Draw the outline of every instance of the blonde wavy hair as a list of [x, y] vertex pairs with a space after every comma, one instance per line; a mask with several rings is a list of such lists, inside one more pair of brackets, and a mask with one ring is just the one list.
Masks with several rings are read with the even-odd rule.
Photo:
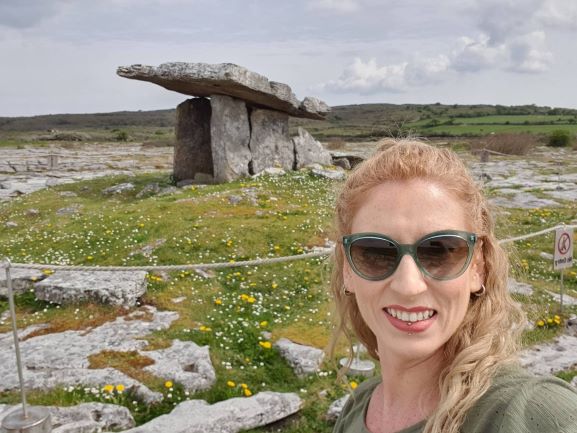
[[374, 359], [378, 359], [376, 337], [363, 320], [354, 296], [345, 296], [343, 292], [343, 267], [345, 259], [343, 249], [338, 243], [343, 235], [350, 233], [352, 220], [367, 191], [383, 182], [416, 179], [430, 180], [442, 186], [460, 200], [466, 212], [473, 230], [480, 238], [476, 253], [482, 255], [485, 294], [479, 297], [471, 296], [467, 314], [459, 329], [444, 346], [446, 366], [441, 372], [438, 383], [439, 403], [429, 418], [424, 429], [424, 433], [458, 433], [468, 411], [487, 390], [499, 368], [516, 360], [524, 314], [510, 296], [507, 289], [508, 271], [509, 264], [507, 254], [498, 243], [494, 233], [494, 222], [486, 199], [460, 158], [450, 150], [439, 148], [417, 141], [387, 141], [371, 158], [358, 165], [349, 176], [337, 197], [334, 228], [337, 247], [333, 256], [331, 287], [337, 310], [337, 321], [332, 347], [343, 333], [350, 342], [355, 335]]

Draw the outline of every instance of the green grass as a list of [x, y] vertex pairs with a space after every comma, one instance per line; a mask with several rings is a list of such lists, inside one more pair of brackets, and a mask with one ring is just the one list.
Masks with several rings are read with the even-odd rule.
[[[50, 188], [0, 204], [0, 228], [9, 220], [17, 223], [18, 227], [0, 231], [0, 256], [9, 256], [13, 262], [34, 262], [56, 264], [125, 265], [150, 265], [225, 262], [299, 254], [315, 246], [323, 246], [330, 233], [335, 184], [303, 172], [295, 172], [279, 178], [245, 179], [226, 184], [184, 188], [171, 195], [136, 198], [147, 183], [171, 184], [168, 174], [147, 174], [130, 177], [111, 177]], [[335, 359], [328, 359], [322, 370], [327, 373], [299, 379], [274, 348], [268, 348], [262, 331], [272, 332], [271, 343], [282, 337], [323, 348], [328, 344], [331, 329], [330, 302], [327, 290], [330, 269], [325, 259], [311, 259], [276, 264], [214, 270], [214, 278], [205, 279], [192, 272], [178, 271], [165, 275], [150, 273], [148, 290], [142, 301], [163, 310], [177, 311], [181, 316], [169, 329], [153, 332], [147, 339], [150, 349], [165, 347], [173, 338], [209, 346], [218, 381], [209, 390], [187, 395], [178, 383], [170, 394], [162, 385], [167, 378], [140, 377], [149, 387], [164, 392], [165, 398], [158, 405], [146, 405], [127, 393], [84, 390], [80, 387], [31, 392], [32, 404], [72, 405], [84, 401], [113, 401], [128, 407], [140, 424], [169, 411], [185, 398], [202, 398], [212, 403], [243, 395], [247, 388], [252, 394], [266, 390], [298, 393], [304, 401], [303, 410], [279, 424], [252, 431], [313, 432], [331, 432], [332, 426], [323, 418], [330, 403], [347, 392], [347, 388], [336, 380]], [[514, 277], [535, 285], [535, 296], [518, 298], [533, 323], [555, 314], [555, 305], [545, 292], [558, 288], [558, 275], [538, 253], [552, 250], [552, 237], [543, 236], [516, 244], [512, 264]], [[34, 300], [31, 293], [17, 296], [19, 326], [49, 322], [51, 332], [95, 326], [124, 313], [100, 305], [58, 306]], [[510, 214], [498, 219], [498, 235], [502, 238], [530, 232], [574, 218], [577, 208], [575, 203], [567, 203], [561, 208], [530, 211], [510, 209]], [[560, 331], [560, 327], [538, 327], [524, 334], [524, 344], [528, 346], [553, 339]], [[130, 374], [138, 376], [138, 360], [121, 353], [104, 357]], [[102, 189], [126, 181], [135, 183], [135, 190], [115, 196], [103, 196]], [[566, 293], [577, 296], [577, 275], [568, 273], [565, 281]], [[56, 216], [57, 209], [79, 204], [79, 211], [76, 215]], [[2, 393], [0, 402], [17, 402], [17, 393]], [[245, 197], [235, 206], [228, 200], [231, 195]], [[78, 197], [62, 197], [61, 191], [74, 191]], [[174, 304], [171, 299], [185, 296], [184, 302]], [[32, 217], [27, 211], [32, 207], [40, 212]], [[0, 332], [8, 332], [8, 324], [0, 325]], [[336, 358], [345, 355], [342, 345]], [[577, 312], [572, 306], [564, 313]], [[0, 302], [0, 311], [8, 307]]]

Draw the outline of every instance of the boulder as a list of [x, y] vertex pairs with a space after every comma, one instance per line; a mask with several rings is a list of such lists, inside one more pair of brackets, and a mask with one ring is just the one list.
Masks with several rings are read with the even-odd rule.
[[173, 340], [171, 347], [155, 351], [146, 352], [146, 356], [154, 360], [155, 363], [143, 369], [159, 377], [166, 377], [182, 384], [186, 390], [193, 392], [210, 388], [216, 382], [216, 374], [210, 359], [209, 350], [208, 346], [198, 346], [194, 342], [188, 341]]
[[302, 168], [310, 164], [317, 163], [323, 165], [332, 165], [332, 158], [329, 152], [323, 148], [321, 143], [314, 139], [310, 133], [303, 128], [299, 127], [298, 130], [298, 135], [292, 138], [294, 145], [296, 164], [296, 169]]
[[[90, 368], [89, 356], [106, 351], [128, 352], [137, 351], [143, 356], [150, 357], [154, 351], [145, 351], [148, 343], [144, 338], [153, 331], [167, 329], [179, 315], [173, 312], [159, 312], [150, 306], [133, 312], [126, 316], [119, 317], [115, 320], [93, 328], [38, 335], [38, 331], [42, 331], [43, 327], [36, 325], [20, 331], [20, 347], [24, 364], [25, 388], [30, 389], [50, 389], [58, 386], [93, 387], [100, 389], [107, 384], [123, 384], [127, 392], [131, 391], [146, 402], [151, 403], [162, 399], [162, 394], [152, 391], [143, 384], [113, 368]], [[19, 383], [15, 359], [12, 331], [0, 335], [0, 392], [19, 389]], [[158, 372], [159, 376], [166, 380], [171, 379], [175, 371], [173, 365], [170, 370]]]
[[[94, 403], [84, 403], [75, 406], [65, 407], [58, 407], [50, 406], [46, 407], [50, 414], [52, 433], [99, 433], [103, 431], [117, 431], [132, 428], [135, 424], [134, 420], [129, 410], [125, 407], [112, 404]], [[0, 422], [14, 410], [19, 409], [21, 405], [15, 406], [6, 406], [4, 412], [0, 404]]]
[[117, 184], [103, 190], [101, 191], [105, 195], [109, 195], [120, 194], [128, 191], [132, 191], [135, 187], [135, 185], [131, 183], [127, 183]]
[[214, 177], [217, 182], [227, 182], [249, 175], [249, 164], [251, 160], [251, 153], [249, 148], [250, 130], [247, 108], [243, 101], [227, 96], [215, 96], [211, 98], [212, 113], [210, 125], [212, 154], [214, 171]]
[[284, 418], [297, 412], [302, 407], [302, 401], [295, 393], [261, 392], [247, 399], [243, 397], [230, 399], [210, 405], [205, 400], [187, 400], [177, 405], [171, 413], [156, 418], [141, 426], [126, 431], [123, 433], [152, 433], [165, 432], [200, 433], [214, 432], [225, 433], [234, 433], [255, 428], [266, 425]]
[[[10, 268], [10, 273], [12, 284], [12, 288], [15, 294], [22, 293], [33, 288], [33, 283], [42, 280], [47, 276], [41, 271], [32, 269]], [[7, 280], [5, 268], [0, 268], [0, 298], [7, 298]]]
[[211, 97], [215, 95], [224, 95], [244, 100], [251, 106], [262, 107], [283, 112], [295, 117], [318, 119], [324, 119], [329, 110], [328, 106], [315, 98], [305, 98], [301, 103], [296, 97], [288, 85], [272, 81], [261, 75], [231, 63], [215, 64], [174, 62], [161, 64], [157, 67], [137, 64], [129, 66], [122, 66], [117, 69], [117, 74], [122, 77], [155, 83], [167, 89], [188, 95], [204, 97]]
[[314, 165], [310, 167], [311, 169], [311, 173], [317, 176], [326, 178], [332, 180], [343, 180], [347, 177], [343, 169], [339, 167], [326, 169], [317, 165]]
[[333, 402], [329, 407], [326, 414], [326, 419], [329, 421], [336, 421], [340, 415], [344, 407], [350, 396], [349, 394], [348, 394]]
[[289, 137], [288, 115], [277, 111], [258, 109], [254, 109], [250, 115], [251, 125], [251, 134], [249, 147], [252, 155], [252, 174], [260, 172], [267, 168], [272, 167], [283, 168], [287, 170], [293, 170], [295, 157], [294, 152], [294, 146]]
[[34, 286], [35, 294], [38, 299], [59, 304], [68, 304], [86, 301], [94, 301], [119, 306], [131, 307], [135, 305], [139, 297], [146, 292], [146, 271], [58, 271]]
[[323, 350], [317, 348], [295, 343], [285, 338], [282, 338], [273, 344], [278, 349], [281, 354], [293, 368], [295, 372], [298, 376], [302, 376], [315, 373], [318, 371], [324, 356]]
[[213, 163], [211, 147], [211, 101], [205, 98], [195, 98], [184, 101], [177, 106], [176, 115], [176, 142], [174, 150], [174, 168], [173, 173], [175, 180], [180, 181], [186, 179], [193, 179], [197, 173], [203, 173], [213, 176]]

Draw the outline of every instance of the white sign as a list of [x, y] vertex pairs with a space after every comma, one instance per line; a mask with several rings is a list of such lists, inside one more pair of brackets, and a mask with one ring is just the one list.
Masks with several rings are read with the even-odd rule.
[[556, 230], [554, 250], [554, 270], [569, 268], [573, 265], [573, 230], [560, 228]]

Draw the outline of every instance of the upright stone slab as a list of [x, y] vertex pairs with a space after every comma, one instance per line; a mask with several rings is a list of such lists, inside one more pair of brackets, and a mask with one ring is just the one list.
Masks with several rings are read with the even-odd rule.
[[314, 138], [310, 133], [303, 128], [299, 127], [298, 130], [298, 135], [292, 138], [294, 144], [296, 163], [296, 169], [299, 169], [311, 164], [332, 165], [332, 158], [329, 152], [323, 148], [322, 144], [316, 140]]
[[252, 156], [252, 174], [258, 173], [269, 167], [281, 167], [287, 170], [292, 170], [295, 158], [294, 151], [294, 146], [289, 137], [288, 114], [282, 113], [277, 111], [261, 109], [254, 109], [251, 113], [250, 117], [251, 121], [251, 128], [250, 149]]
[[210, 124], [212, 153], [214, 172], [214, 177], [217, 182], [227, 182], [249, 175], [249, 164], [251, 160], [251, 153], [249, 148], [250, 132], [248, 113], [245, 102], [228, 96], [212, 95], [211, 100], [212, 114]]
[[194, 98], [185, 101], [177, 106], [176, 117], [176, 142], [174, 152], [174, 169], [173, 174], [176, 181], [188, 179], [194, 179], [197, 173], [202, 173], [206, 175], [213, 176], [213, 162], [211, 146], [210, 126], [211, 112], [211, 104], [209, 100], [205, 98]]

